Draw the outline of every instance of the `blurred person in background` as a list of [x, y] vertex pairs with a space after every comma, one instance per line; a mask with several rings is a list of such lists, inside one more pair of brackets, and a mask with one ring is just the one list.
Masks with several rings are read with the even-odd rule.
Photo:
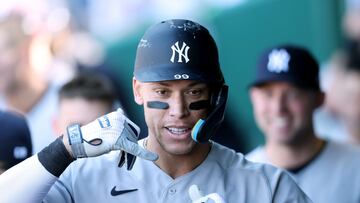
[[[13, 110], [25, 115], [28, 121], [32, 139], [33, 153], [37, 152], [54, 140], [55, 136], [52, 132], [51, 125], [51, 120], [56, 109], [57, 93], [57, 88], [50, 83], [40, 70], [43, 67], [33, 66], [32, 56], [37, 53], [32, 52], [32, 44], [33, 36], [26, 34], [23, 28], [23, 20], [22, 16], [16, 14], [12, 14], [0, 20], [0, 108]], [[44, 60], [47, 60], [44, 54]]]
[[246, 156], [250, 161], [268, 163], [287, 170], [303, 190], [315, 203], [336, 203], [340, 202], [355, 203], [360, 201], [360, 174], [358, 170], [360, 166], [360, 148], [325, 140], [319, 138], [314, 131], [312, 116], [315, 110], [323, 104], [325, 94], [320, 89], [318, 75], [319, 67], [314, 57], [304, 48], [294, 45], [284, 45], [268, 49], [260, 58], [256, 74], [256, 78], [249, 91], [255, 119], [258, 126], [265, 136], [265, 145], [255, 149]]
[[104, 53], [100, 44], [87, 33], [78, 31], [71, 26], [71, 17], [66, 8], [61, 7], [51, 10], [47, 10], [40, 14], [36, 13], [36, 17], [44, 20], [37, 22], [32, 22], [31, 11], [25, 12], [20, 12], [15, 10], [4, 17], [0, 18], [0, 109], [10, 109], [25, 115], [27, 119], [32, 136], [33, 149], [33, 153], [37, 152], [47, 145], [56, 138], [52, 128], [52, 120], [55, 116], [57, 111], [58, 91], [61, 86], [76, 75], [79, 66], [86, 67], [86, 69], [90, 69], [99, 65], [102, 61], [104, 57]]
[[360, 46], [359, 41], [353, 41], [348, 43], [348, 45], [344, 51], [343, 51], [342, 55], [338, 54], [336, 64], [337, 67], [332, 70], [337, 72], [332, 81], [329, 85], [328, 98], [326, 105], [328, 109], [336, 115], [342, 122], [342, 123], [349, 135], [347, 138], [348, 142], [353, 144], [360, 145]]
[[348, 130], [350, 134], [350, 138], [351, 142], [360, 145], [360, 39], [358, 39], [348, 51], [348, 57], [345, 64], [346, 64], [344, 72], [345, 81], [344, 86], [344, 100], [347, 103], [343, 106], [339, 107], [340, 115], [344, 120], [345, 125]]
[[325, 64], [321, 71], [321, 87], [327, 96], [324, 105], [315, 112], [314, 119], [316, 132], [325, 139], [329, 139], [342, 142], [354, 144], [360, 144], [360, 108], [359, 89], [360, 89], [358, 72], [360, 63], [359, 62], [360, 53], [359, 49], [360, 35], [360, 0], [345, 0], [345, 11], [342, 20], [342, 29], [344, 36], [344, 42], [340, 49], [336, 50], [330, 59], [328, 63]]
[[66, 132], [66, 127], [76, 123], [82, 126], [89, 123], [91, 121], [116, 109], [115, 106], [119, 106], [117, 100], [117, 96], [111, 83], [107, 77], [94, 73], [80, 73], [62, 87], [59, 92], [58, 110], [57, 115], [54, 120], [54, 128], [55, 134], [60, 135]]
[[350, 41], [355, 40], [360, 40], [360, 0], [345, 0], [345, 10], [344, 14], [342, 18], [342, 28], [345, 39]]
[[30, 133], [27, 123], [24, 117], [16, 113], [12, 112], [2, 111], [0, 109], [0, 126], [1, 130], [0, 135], [0, 174], [2, 173], [11, 167], [19, 163], [27, 158], [31, 156], [32, 148]]

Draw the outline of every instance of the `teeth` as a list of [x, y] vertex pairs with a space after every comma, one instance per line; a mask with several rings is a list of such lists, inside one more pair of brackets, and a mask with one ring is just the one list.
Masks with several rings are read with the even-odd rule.
[[273, 122], [275, 126], [280, 127], [285, 127], [288, 123], [288, 119], [284, 118], [275, 118]]
[[172, 133], [177, 134], [181, 134], [186, 132], [188, 128], [177, 128], [171, 127], [167, 129]]

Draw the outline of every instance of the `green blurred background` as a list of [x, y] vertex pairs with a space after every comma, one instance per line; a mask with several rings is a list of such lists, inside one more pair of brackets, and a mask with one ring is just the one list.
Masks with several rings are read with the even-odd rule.
[[[226, 128], [232, 127], [229, 137], [237, 138], [241, 144], [240, 151], [247, 152], [263, 142], [263, 138], [256, 126], [252, 114], [252, 110], [248, 96], [247, 88], [253, 77], [258, 55], [267, 47], [284, 43], [295, 43], [308, 47], [320, 63], [325, 63], [342, 42], [341, 19], [345, 4], [341, 1], [331, 0], [248, 0], [234, 7], [224, 9], [210, 8], [202, 19], [196, 21], [206, 26], [213, 35], [217, 42], [220, 54], [220, 61], [226, 81], [230, 88], [226, 117], [228, 123]], [[158, 21], [144, 23], [144, 25], [116, 43], [107, 46], [108, 62], [111, 66], [122, 88], [125, 99], [123, 102], [130, 114], [130, 118], [143, 127], [144, 125], [142, 108], [133, 103], [133, 96], [131, 90], [133, 67], [137, 44], [146, 28], [150, 25], [158, 22]], [[219, 132], [218, 136], [222, 136]]]

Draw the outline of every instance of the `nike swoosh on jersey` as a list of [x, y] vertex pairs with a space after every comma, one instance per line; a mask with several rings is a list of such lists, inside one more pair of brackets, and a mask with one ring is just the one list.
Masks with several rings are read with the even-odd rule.
[[111, 195], [114, 196], [116, 196], [131, 192], [137, 191], [138, 189], [121, 190], [116, 190], [116, 186], [114, 186], [111, 191]]

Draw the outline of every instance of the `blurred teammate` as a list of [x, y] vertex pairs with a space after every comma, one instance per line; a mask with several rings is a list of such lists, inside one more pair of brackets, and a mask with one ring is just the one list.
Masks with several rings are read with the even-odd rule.
[[248, 154], [247, 158], [253, 161], [269, 163], [289, 171], [304, 192], [315, 202], [320, 203], [343, 202], [354, 203], [360, 201], [360, 175], [358, 171], [360, 164], [360, 149], [320, 139], [315, 135], [313, 125], [312, 116], [316, 108], [323, 104], [324, 96], [319, 87], [318, 74], [319, 68], [315, 59], [306, 49], [291, 45], [285, 45], [268, 49], [261, 57], [257, 69], [256, 78], [250, 90], [250, 95], [257, 124], [265, 136], [266, 141], [265, 145], [257, 148]]
[[108, 81], [107, 77], [94, 73], [80, 73], [62, 87], [59, 92], [59, 107], [57, 115], [54, 120], [54, 129], [57, 135], [60, 135], [64, 132], [66, 132], [66, 127], [72, 124], [84, 125], [89, 123], [102, 115], [104, 115], [113, 111], [116, 104], [117, 96], [110, 81]]
[[[360, 0], [344, 0], [344, 10], [341, 23], [342, 23], [342, 34], [344, 37], [342, 47], [335, 51], [326, 66], [321, 69], [321, 81], [323, 88], [327, 96], [324, 106], [315, 113], [315, 130], [322, 136], [326, 138], [351, 144], [360, 145], [360, 59], [360, 48], [359, 44], [360, 40]], [[323, 132], [327, 132], [327, 134], [323, 135]]]
[[[149, 136], [137, 144], [138, 128], [118, 110], [100, 118], [82, 127], [76, 125], [68, 127], [67, 135], [53, 143], [37, 155], [23, 162], [13, 169], [0, 176], [0, 189], [5, 195], [0, 197], [1, 202], [41, 202], [45, 197], [44, 202], [171, 202], [175, 203], [196, 202], [211, 199], [220, 202], [256, 203], [275, 202], [310, 202], [306, 196], [285, 172], [270, 166], [248, 162], [243, 155], [209, 140], [223, 119], [227, 96], [227, 89], [219, 64], [216, 44], [206, 28], [196, 23], [186, 20], [168, 20], [153, 26], [145, 33], [138, 46], [134, 72], [133, 89], [136, 103], [143, 105], [145, 118], [148, 128]], [[68, 167], [74, 158], [95, 156], [100, 157], [77, 160]], [[25, 177], [14, 183], [13, 178], [21, 174]], [[23, 174], [27, 170], [33, 171], [33, 178]], [[134, 163], [135, 158], [127, 153], [142, 157]], [[127, 162], [127, 169], [117, 167]], [[112, 150], [123, 150], [115, 151], [99, 156]], [[19, 198], [14, 194], [24, 194]]]
[[[0, 108], [18, 112], [25, 115], [30, 129], [33, 153], [37, 153], [46, 146], [53, 141], [55, 137], [51, 127], [51, 121], [56, 111], [57, 93], [58, 87], [54, 85], [48, 80], [44, 71], [45, 67], [34, 63], [34, 56], [40, 52], [34, 52], [34, 36], [26, 34], [23, 25], [23, 16], [13, 14], [0, 19]], [[46, 55], [42, 55], [41, 62], [47, 61]]]
[[329, 85], [328, 97], [327, 102], [327, 107], [339, 117], [346, 130], [349, 134], [346, 141], [356, 145], [360, 145], [360, 45], [359, 41], [351, 41], [341, 55], [339, 55], [337, 62], [338, 67], [336, 72], [337, 74]]

